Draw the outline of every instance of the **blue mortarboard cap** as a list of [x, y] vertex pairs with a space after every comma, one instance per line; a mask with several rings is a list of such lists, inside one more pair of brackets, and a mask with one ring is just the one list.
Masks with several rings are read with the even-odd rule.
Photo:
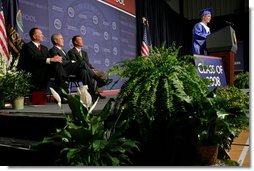
[[206, 8], [208, 9], [202, 9], [199, 14], [201, 15], [199, 16], [210, 15], [211, 15], [212, 9], [210, 8]]

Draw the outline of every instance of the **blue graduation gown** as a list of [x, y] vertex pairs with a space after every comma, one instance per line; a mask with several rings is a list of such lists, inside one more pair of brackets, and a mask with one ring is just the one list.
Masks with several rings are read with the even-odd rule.
[[193, 34], [192, 43], [192, 53], [195, 54], [207, 55], [206, 44], [206, 37], [210, 34], [210, 30], [208, 33], [205, 28], [201, 23], [202, 22], [200, 22], [196, 24], [193, 29], [193, 33], [192, 36]]

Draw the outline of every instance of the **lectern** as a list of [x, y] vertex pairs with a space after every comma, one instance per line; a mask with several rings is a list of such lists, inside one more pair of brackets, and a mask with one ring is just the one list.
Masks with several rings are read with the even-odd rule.
[[237, 42], [235, 33], [234, 29], [230, 26], [227, 26], [207, 36], [206, 47], [208, 51], [209, 55], [213, 56], [222, 57], [226, 76], [227, 84], [232, 85], [233, 85], [234, 77], [234, 66], [235, 56], [237, 49]]

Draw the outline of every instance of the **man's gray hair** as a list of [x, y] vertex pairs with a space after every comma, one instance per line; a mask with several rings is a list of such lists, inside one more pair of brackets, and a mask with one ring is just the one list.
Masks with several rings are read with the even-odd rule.
[[60, 33], [56, 33], [51, 36], [51, 41], [53, 45], [56, 45], [56, 40], [58, 36], [62, 36], [62, 34]]

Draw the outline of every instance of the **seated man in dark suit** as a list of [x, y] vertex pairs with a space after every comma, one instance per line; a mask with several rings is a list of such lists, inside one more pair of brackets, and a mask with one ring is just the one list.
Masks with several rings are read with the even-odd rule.
[[41, 44], [44, 38], [42, 31], [38, 28], [32, 28], [29, 33], [31, 40], [29, 43], [24, 44], [24, 45], [21, 52], [21, 56], [19, 60], [18, 69], [22, 69], [32, 74], [32, 82], [33, 90], [36, 91], [45, 91], [49, 80], [49, 76], [52, 75], [56, 78], [56, 83], [58, 86], [68, 90], [66, 85], [65, 82], [66, 75], [64, 70], [62, 66], [62, 61], [63, 61], [61, 57], [57, 55], [50, 57], [47, 47]]
[[[90, 70], [91, 74], [96, 75], [96, 76], [101, 78], [102, 79], [107, 80], [107, 82], [108, 84], [112, 82], [112, 79], [108, 79], [108, 74], [103, 71], [99, 70], [98, 70], [92, 66], [89, 62], [89, 59], [87, 54], [83, 49], [82, 51], [83, 44], [83, 40], [81, 36], [79, 35], [77, 35], [72, 38], [72, 42], [74, 47], [72, 49], [68, 51], [68, 56], [69, 54], [70, 59], [75, 61], [80, 62], [89, 70]], [[100, 84], [96, 79], [98, 87], [96, 91], [99, 93], [101, 93], [103, 90], [102, 86], [100, 86]], [[100, 95], [100, 94], [98, 95], [102, 98], [106, 98], [105, 97]]]
[[55, 34], [54, 33], [51, 37], [52, 44], [54, 45], [50, 50], [49, 52], [51, 56], [57, 56], [55, 55], [61, 56], [63, 60], [62, 63], [64, 69], [67, 75], [75, 75], [82, 81], [84, 85], [88, 85], [89, 89], [89, 93], [93, 96], [95, 95], [91, 77], [92, 78], [99, 82], [101, 86], [103, 86], [107, 84], [105, 81], [96, 75], [92, 73], [89, 73], [92, 71], [88, 69], [86, 69], [82, 63], [78, 61], [70, 60], [70, 59], [67, 53], [62, 49], [64, 46], [64, 40], [63, 36], [59, 33]]

